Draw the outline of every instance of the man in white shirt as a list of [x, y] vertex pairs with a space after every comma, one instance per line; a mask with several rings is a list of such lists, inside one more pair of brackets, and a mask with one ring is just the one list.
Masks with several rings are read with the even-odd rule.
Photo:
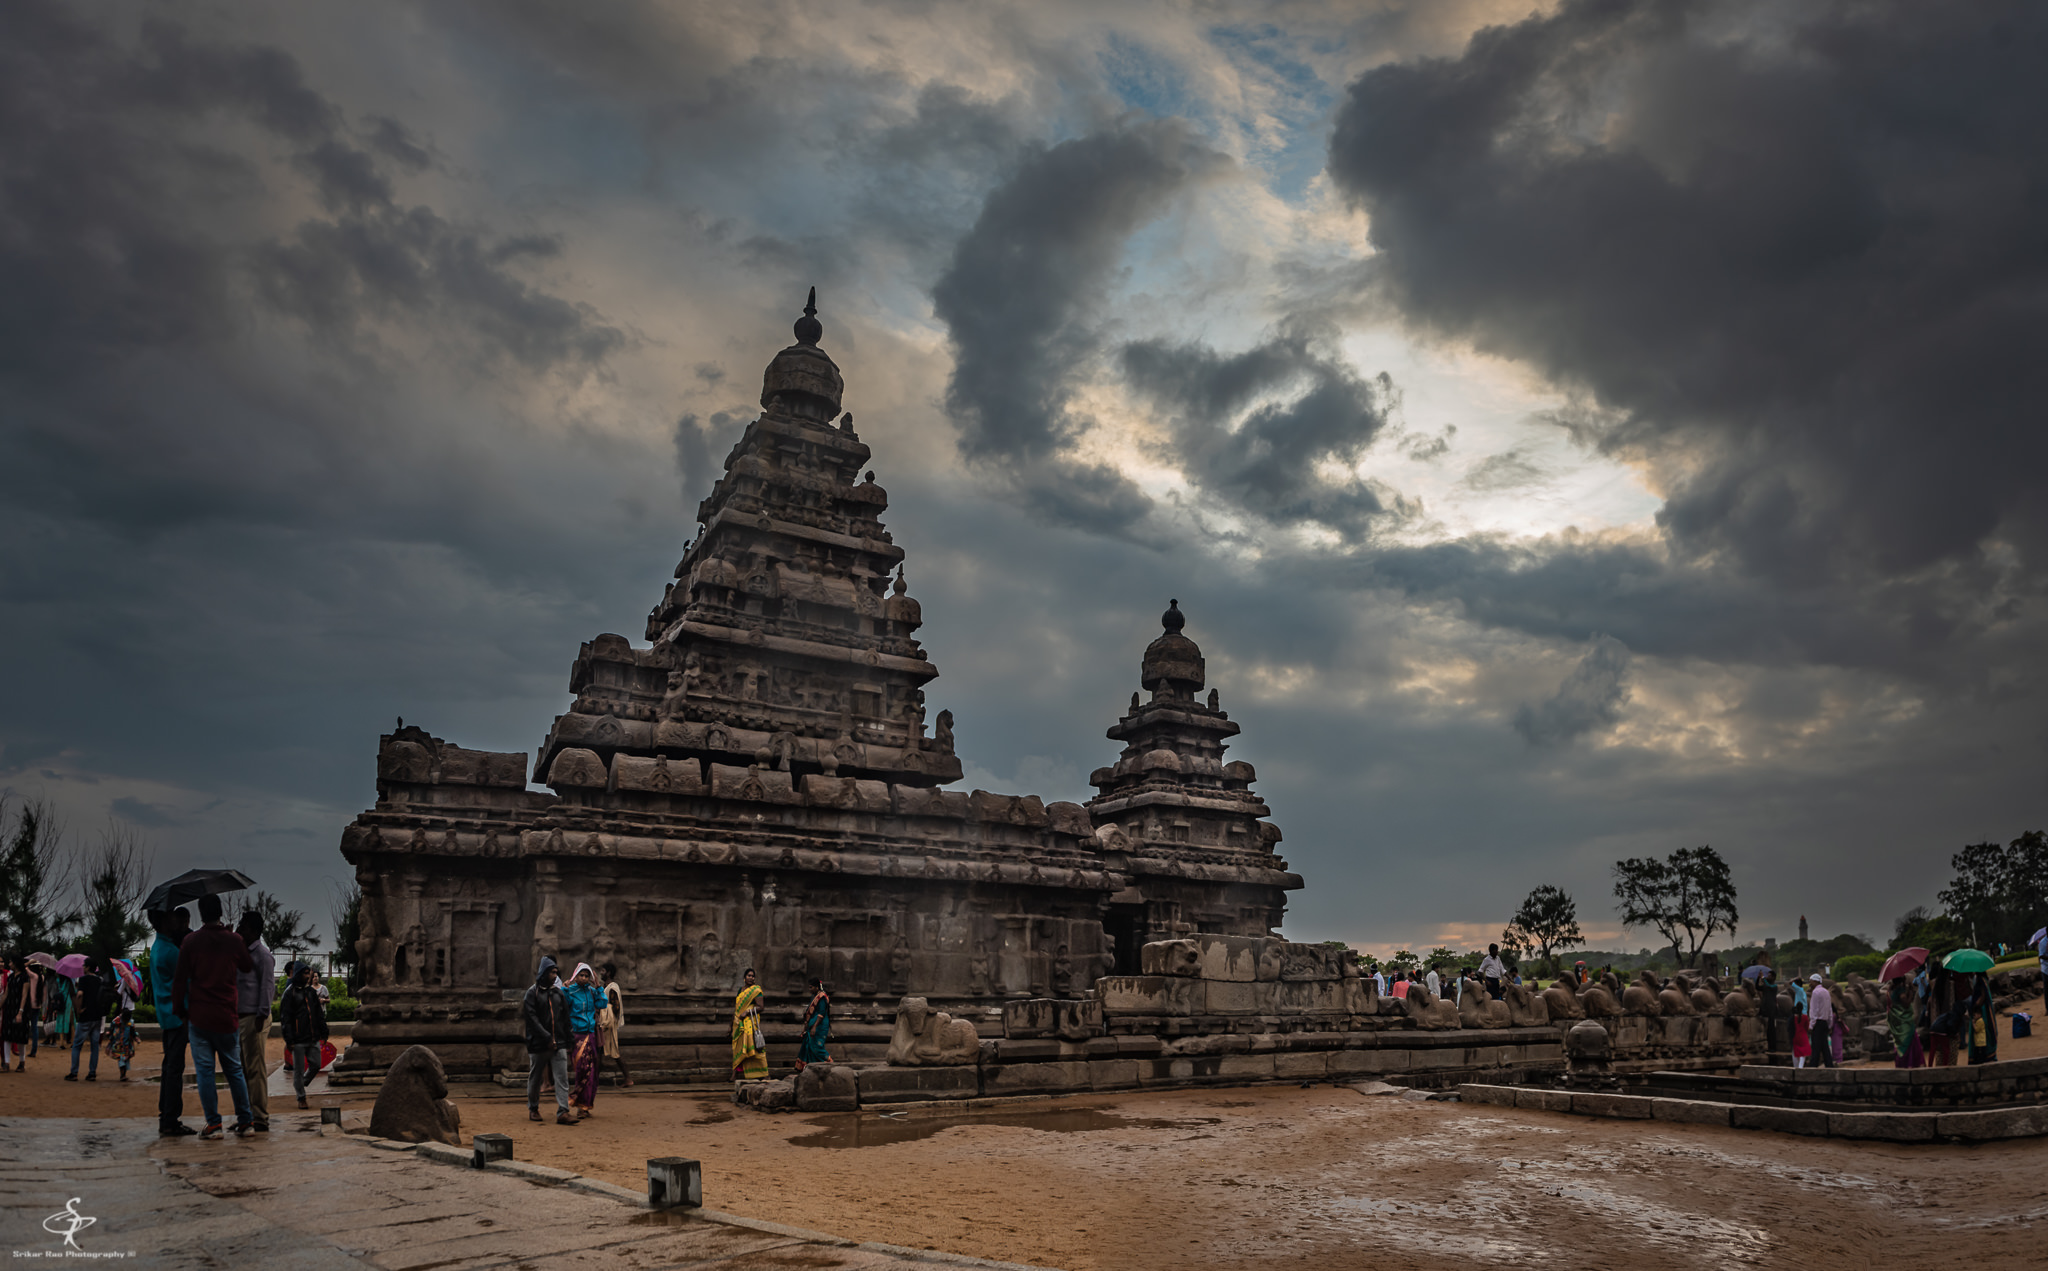
[[1441, 998], [1440, 988], [1441, 982], [1435, 964], [1431, 964], [1425, 977], [1425, 985], [1432, 998]]
[[1387, 993], [1387, 983], [1383, 969], [1374, 969], [1373, 978], [1375, 982], [1377, 996], [1384, 997]]
[[1832, 1040], [1832, 1031], [1834, 1024], [1831, 995], [1824, 986], [1819, 972], [1809, 976], [1810, 989], [1808, 1006], [1809, 1032], [1813, 1062], [1816, 1066], [1834, 1067]]
[[273, 1002], [275, 959], [263, 940], [264, 926], [261, 916], [253, 911], [244, 911], [236, 929], [246, 942], [253, 966], [251, 971], [237, 973], [237, 1010], [241, 1056], [254, 1118], [254, 1131], [268, 1132], [266, 1040]]
[[1499, 956], [1499, 944], [1489, 944], [1487, 957], [1482, 960], [1479, 971], [1491, 998], [1495, 1000], [1503, 1000], [1503, 986], [1506, 976], [1506, 968]]

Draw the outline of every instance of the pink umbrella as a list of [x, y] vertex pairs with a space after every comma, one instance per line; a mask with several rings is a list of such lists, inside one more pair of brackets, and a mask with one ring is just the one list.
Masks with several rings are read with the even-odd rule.
[[1930, 955], [1926, 948], [1912, 947], [1900, 951], [1889, 958], [1882, 969], [1879, 978], [1881, 982], [1887, 982], [1895, 978], [1912, 975], [1924, 965]]
[[28, 963], [42, 966], [46, 968], [55, 969], [59, 962], [49, 953], [40, 951], [29, 954], [27, 958]]
[[51, 966], [58, 974], [70, 979], [79, 979], [84, 972], [87, 959], [84, 954], [72, 954], [58, 960]]
[[131, 997], [139, 999], [142, 995], [141, 979], [139, 969], [133, 961], [125, 959], [112, 959], [112, 964], [121, 983]]

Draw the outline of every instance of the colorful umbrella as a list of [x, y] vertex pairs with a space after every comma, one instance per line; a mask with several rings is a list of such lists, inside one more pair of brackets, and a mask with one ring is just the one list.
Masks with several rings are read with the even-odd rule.
[[66, 978], [75, 980], [81, 977], [85, 970], [86, 958], [84, 954], [70, 954], [52, 964], [55, 971]]
[[56, 968], [58, 964], [56, 959], [50, 954], [46, 952], [35, 952], [28, 955], [27, 959], [29, 963], [52, 969]]
[[1979, 950], [1965, 948], [1956, 950], [1947, 955], [1942, 964], [1947, 970], [1965, 973], [1988, 972], [1994, 965], [1994, 961], [1989, 955]]
[[2048, 927], [2044, 927], [2032, 935], [2028, 941], [2028, 945], [2037, 947], [2042, 943], [2044, 939], [2048, 939]]
[[1913, 975], [1929, 958], [1929, 950], [1919, 947], [1912, 947], [1900, 951], [1889, 958], [1882, 969], [1879, 978], [1881, 982], [1887, 982], [1895, 978]]
[[113, 966], [122, 986], [130, 996], [139, 1000], [142, 996], [142, 984], [139, 969], [132, 960], [116, 958], [111, 960]]

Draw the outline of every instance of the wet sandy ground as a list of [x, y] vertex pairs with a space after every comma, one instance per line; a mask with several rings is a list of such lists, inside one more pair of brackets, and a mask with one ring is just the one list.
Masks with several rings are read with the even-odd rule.
[[527, 1122], [522, 1101], [464, 1100], [465, 1131], [512, 1134], [518, 1155], [631, 1186], [644, 1185], [644, 1159], [674, 1153], [703, 1160], [707, 1205], [846, 1236], [1075, 1269], [1461, 1267], [1657, 1268], [1934, 1266], [2037, 1267], [2048, 1265], [2048, 1197], [2039, 1142], [1966, 1147], [1859, 1146], [1711, 1127], [1617, 1122], [1362, 1095], [1342, 1087], [1192, 1091], [1061, 1101], [956, 1121], [857, 1115], [759, 1114], [709, 1096], [602, 1094], [597, 1116], [574, 1129]]

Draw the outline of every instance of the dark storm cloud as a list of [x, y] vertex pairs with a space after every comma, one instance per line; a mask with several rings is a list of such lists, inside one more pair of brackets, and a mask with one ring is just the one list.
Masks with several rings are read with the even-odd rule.
[[1409, 319], [1535, 366], [1561, 385], [1590, 392], [1610, 419], [1592, 435], [1609, 454], [1644, 461], [1669, 487], [1659, 521], [1674, 549], [1795, 588], [1852, 575], [1872, 588], [1947, 573], [1951, 588], [1929, 587], [1929, 628], [1979, 629], [1963, 608], [1990, 583], [1980, 558], [2002, 541], [2017, 552], [2030, 591], [2048, 568], [2048, 434], [2037, 425], [2048, 382], [2041, 332], [2048, 312], [2048, 96], [2048, 9], [2016, 0], [1936, 6], [1571, 0], [1551, 15], [1477, 33], [1462, 56], [1381, 67], [1353, 84], [1331, 140], [1332, 177], [1369, 215], [1375, 285]]
[[1515, 714], [1514, 729], [1531, 744], [1542, 747], [1563, 744], [1616, 723], [1629, 695], [1628, 677], [1631, 657], [1626, 646], [1609, 636], [1597, 637], [1581, 660], [1560, 684], [1555, 694], [1542, 702], [1524, 706]]
[[1358, 479], [1326, 476], [1324, 464], [1355, 465], [1386, 424], [1394, 388], [1386, 375], [1366, 379], [1309, 333], [1291, 329], [1238, 354], [1222, 354], [1204, 345], [1144, 341], [1124, 345], [1119, 356], [1127, 382], [1172, 414], [1173, 460], [1194, 484], [1225, 502], [1279, 525], [1315, 522], [1341, 532], [1348, 540], [1361, 538], [1387, 509], [1379, 494]]
[[947, 325], [956, 354], [945, 398], [964, 457], [1009, 481], [1022, 501], [1058, 521], [1113, 533], [1123, 531], [1147, 512], [1151, 500], [1114, 468], [1075, 459], [1069, 452], [1092, 422], [1070, 410], [1077, 374], [1101, 352], [1094, 312], [1127, 240], [1191, 184], [1219, 171], [1227, 160], [1198, 142], [1179, 120], [1137, 122], [1031, 152], [1014, 173], [990, 194], [971, 230], [961, 239], [932, 292], [935, 314]]

